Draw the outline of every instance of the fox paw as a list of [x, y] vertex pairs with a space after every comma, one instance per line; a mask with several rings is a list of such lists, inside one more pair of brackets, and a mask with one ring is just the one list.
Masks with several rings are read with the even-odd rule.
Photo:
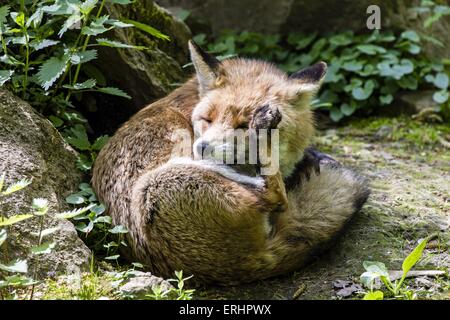
[[250, 127], [254, 129], [273, 129], [277, 128], [277, 127], [280, 122], [282, 118], [281, 112], [276, 108], [271, 107], [267, 104], [256, 110], [251, 123]]

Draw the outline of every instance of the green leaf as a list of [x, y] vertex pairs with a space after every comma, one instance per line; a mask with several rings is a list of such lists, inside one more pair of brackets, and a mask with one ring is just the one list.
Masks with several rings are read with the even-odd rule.
[[352, 92], [352, 96], [357, 100], [365, 100], [369, 98], [373, 92], [373, 90], [375, 86], [373, 82], [371, 81], [367, 81], [364, 86], [365, 87], [358, 87], [353, 89]]
[[411, 30], [407, 30], [409, 31], [405, 31], [399, 36], [403, 39], [409, 40], [413, 42], [420, 42], [420, 38], [416, 31]]
[[9, 186], [6, 190], [1, 193], [4, 195], [8, 195], [21, 190], [29, 185], [33, 181], [26, 179], [21, 179], [21, 180], [16, 182]]
[[41, 198], [34, 198], [32, 202], [32, 207], [35, 211], [36, 209], [35, 215], [45, 215], [48, 211], [48, 200]]
[[133, 24], [123, 22], [119, 20], [113, 19], [109, 19], [104, 23], [108, 24], [112, 25], [112, 26], [120, 28], [124, 28], [133, 27]]
[[59, 43], [59, 41], [52, 40], [46, 39], [38, 40], [36, 39], [30, 42], [30, 46], [36, 51], [49, 47], [55, 45]]
[[1, 247], [3, 243], [4, 243], [7, 238], [7, 233], [6, 229], [1, 229], [0, 232], [0, 247]]
[[52, 115], [48, 117], [51, 122], [52, 122], [53, 126], [57, 128], [63, 125], [64, 123], [65, 122], [61, 119], [55, 116]]
[[68, 29], [73, 27], [82, 20], [82, 15], [79, 14], [79, 12], [75, 12], [74, 14], [70, 15], [64, 23], [60, 30], [59, 29], [58, 36], [61, 38], [63, 35]]
[[94, 36], [101, 34], [110, 30], [114, 28], [112, 27], [105, 27], [104, 24], [108, 19], [109, 17], [108, 15], [104, 15], [104, 16], [97, 18], [93, 21], [92, 21], [90, 25], [82, 28], [81, 33], [85, 35]]
[[114, 255], [103, 258], [106, 260], [116, 260], [121, 256], [117, 254], [118, 255]]
[[403, 276], [404, 278], [406, 275], [410, 270], [420, 259], [424, 250], [429, 239], [427, 238], [421, 241], [416, 247], [405, 259], [402, 264]]
[[393, 96], [390, 94], [386, 94], [388, 95], [380, 95], [379, 98], [380, 103], [384, 105], [390, 104], [393, 100]]
[[447, 89], [449, 84], [449, 78], [447, 74], [440, 72], [442, 73], [438, 73], [434, 78], [434, 82], [433, 80], [434, 85], [440, 89]]
[[55, 246], [56, 246], [56, 242], [45, 242], [38, 246], [32, 247], [30, 250], [31, 253], [38, 255], [42, 254], [46, 254], [50, 253]]
[[[61, 228], [59, 227], [52, 227], [54, 228], [49, 228], [42, 230], [41, 234], [41, 238], [42, 238], [55, 232], [59, 230]], [[39, 233], [37, 232], [32, 232], [32, 236], [33, 235], [38, 237], [39, 235]]]
[[344, 116], [340, 110], [341, 109], [336, 108], [332, 108], [331, 110], [330, 108], [330, 118], [335, 122], [336, 122], [340, 121], [343, 117]]
[[96, 39], [96, 40], [100, 45], [105, 46], [117, 48], [128, 48], [142, 50], [147, 48], [143, 46], [138, 46], [126, 44], [121, 42], [111, 40], [103, 38], [98, 38], [100, 39]]
[[363, 296], [363, 300], [383, 300], [384, 296], [383, 292], [378, 290], [379, 291], [375, 291], [366, 293], [364, 297]]
[[443, 90], [441, 91], [435, 92], [433, 95], [433, 100], [439, 104], [445, 103], [449, 98], [449, 92], [447, 90]]
[[65, 199], [67, 203], [72, 204], [81, 204], [85, 202], [87, 200], [84, 197], [78, 194], [74, 194], [70, 195]]
[[354, 113], [354, 112], [356, 108], [354, 104], [348, 105], [350, 104], [345, 103], [341, 105], [340, 109], [343, 114], [347, 116], [349, 116]]
[[76, 65], [88, 62], [97, 58], [97, 50], [93, 49], [91, 50], [87, 50], [82, 52], [78, 52], [71, 55], [70, 59], [72, 64]]
[[69, 60], [67, 55], [62, 56], [64, 57], [52, 57], [43, 63], [39, 70], [37, 74], [37, 78], [41, 86], [47, 91], [54, 83], [64, 72], [67, 66]]
[[381, 54], [386, 53], [386, 49], [385, 49], [382, 47], [370, 44], [366, 44], [364, 45], [358, 45], [356, 48], [360, 51], [369, 55]]
[[99, 151], [107, 143], [109, 139], [109, 137], [108, 135], [104, 135], [97, 138], [92, 146], [92, 149], [95, 150]]
[[366, 261], [363, 262], [363, 267], [364, 267], [366, 271], [375, 273], [381, 276], [388, 277], [389, 277], [388, 271], [384, 263], [380, 262]]
[[16, 260], [6, 265], [0, 263], [0, 269], [9, 272], [26, 273], [28, 272], [28, 268], [27, 261], [25, 260]]
[[128, 233], [128, 231], [125, 227], [121, 225], [118, 225], [108, 231], [113, 234], [123, 234]]
[[82, 214], [86, 212], [95, 206], [95, 204], [91, 204], [82, 208], [75, 209], [70, 211], [66, 211], [55, 215], [55, 218], [60, 219], [70, 219]]
[[127, 23], [133, 24], [135, 27], [155, 37], [160, 39], [170, 41], [170, 37], [162, 33], [156, 29], [150, 26], [137, 21], [127, 19], [122, 20]]
[[1, 86], [5, 85], [3, 84], [10, 80], [12, 75], [13, 75], [14, 71], [12, 70], [0, 70], [0, 86]]
[[107, 0], [108, 3], [110, 3], [124, 5], [130, 4], [134, 2], [136, 0]]
[[77, 90], [90, 89], [92, 88], [96, 85], [96, 81], [93, 79], [89, 79], [81, 83], [77, 83], [73, 85], [64, 85], [63, 87], [68, 89]]
[[129, 99], [131, 99], [131, 97], [126, 93], [120, 89], [113, 87], [105, 87], [101, 88], [96, 89], [100, 92], [107, 94], [123, 97]]
[[87, 15], [94, 9], [98, 2], [98, 0], [87, 0], [83, 2], [80, 7], [80, 11], [85, 15]]
[[24, 220], [34, 217], [32, 214], [21, 214], [17, 215], [14, 215], [8, 218], [0, 217], [0, 226], [4, 226], [11, 225]]
[[346, 70], [347, 71], [358, 71], [364, 68], [362, 62], [358, 61], [348, 61], [350, 62], [346, 62], [342, 65], [342, 69]]
[[79, 124], [77, 124], [69, 130], [69, 135], [66, 139], [67, 142], [73, 146], [80, 150], [89, 150], [91, 146], [87, 135], [86, 130], [83, 125]]

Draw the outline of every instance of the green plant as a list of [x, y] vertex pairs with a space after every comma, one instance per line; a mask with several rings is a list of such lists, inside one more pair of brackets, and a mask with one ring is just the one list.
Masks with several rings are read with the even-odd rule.
[[426, 14], [427, 16], [423, 24], [426, 29], [430, 28], [433, 24], [440, 20], [442, 17], [450, 15], [450, 6], [443, 2], [439, 3], [439, 4], [434, 1], [430, 0], [422, 0], [419, 6], [413, 9], [420, 14]]
[[66, 202], [70, 204], [77, 205], [89, 206], [90, 209], [83, 214], [79, 215], [73, 219], [76, 228], [82, 236], [89, 247], [95, 252], [97, 257], [102, 257], [107, 260], [116, 261], [120, 257], [119, 252], [119, 248], [128, 246], [127, 245], [123, 236], [128, 232], [126, 228], [121, 225], [112, 226], [112, 218], [104, 215], [105, 209], [104, 205], [99, 203], [91, 186], [87, 183], [81, 183], [79, 187], [79, 191], [66, 197]]
[[364, 261], [363, 265], [366, 271], [360, 276], [361, 283], [370, 289], [365, 295], [363, 299], [366, 300], [384, 300], [384, 293], [379, 290], [374, 290], [374, 283], [376, 279], [380, 279], [390, 294], [395, 298], [401, 298], [410, 300], [416, 298], [413, 292], [405, 289], [404, 282], [408, 273], [420, 259], [427, 243], [437, 235], [432, 235], [422, 240], [416, 247], [404, 260], [402, 264], [402, 271], [403, 273], [401, 278], [392, 282], [390, 278], [389, 273], [384, 263], [380, 262]]
[[159, 39], [168, 40], [170, 38], [148, 25], [132, 20], [120, 20], [103, 13], [106, 5], [127, 5], [135, 1], [129, 0], [16, 0], [0, 7], [0, 85], [23, 98], [49, 119], [63, 134], [70, 144], [80, 151], [78, 166], [85, 171], [89, 171], [97, 152], [107, 140], [107, 136], [101, 136], [91, 144], [86, 133], [87, 121], [79, 111], [77, 105], [85, 92], [97, 92], [131, 99], [122, 89], [107, 86], [105, 78], [92, 62], [97, 58], [98, 53], [96, 48], [104, 46], [115, 48], [145, 50], [146, 48], [106, 38], [105, 33], [117, 28], [137, 28]]
[[146, 297], [152, 300], [167, 300], [171, 299], [178, 300], [192, 300], [194, 291], [196, 290], [192, 289], [185, 289], [184, 287], [185, 281], [193, 277], [194, 276], [190, 276], [183, 279], [183, 271], [175, 271], [176, 278], [167, 280], [170, 282], [174, 282], [176, 285], [176, 287], [172, 287], [164, 291], [161, 286], [155, 286], [152, 290], [151, 294], [146, 295]]
[[[33, 218], [37, 219], [38, 232], [32, 234], [36, 237], [36, 242], [34, 246], [30, 248], [30, 253], [34, 255], [38, 256], [50, 253], [55, 247], [56, 243], [53, 241], [47, 241], [43, 242], [44, 238], [59, 230], [58, 227], [43, 229], [44, 225], [44, 218], [48, 213], [49, 209], [48, 200], [40, 198], [33, 199], [31, 207], [33, 213], [25, 214], [18, 214], [7, 217], [3, 215], [1, 210], [2, 198], [19, 191], [31, 184], [31, 180], [24, 179], [17, 182], [13, 183], [3, 190], [5, 178], [4, 172], [0, 178], [0, 227], [5, 228], [0, 230], [0, 249], [3, 245], [4, 257], [9, 259], [7, 248], [4, 244], [7, 239], [8, 227], [25, 220]], [[35, 280], [36, 276], [36, 267], [32, 272], [32, 278], [21, 274], [28, 274], [28, 265], [27, 260], [21, 259], [17, 259], [6, 263], [0, 262], [0, 272], [6, 272], [12, 275], [6, 275], [0, 274], [2, 277], [0, 281], [0, 292], [2, 299], [10, 297], [14, 297], [14, 291], [5, 291], [4, 288], [31, 286], [30, 299], [33, 299], [35, 286], [38, 282]], [[81, 214], [90, 209], [90, 206], [53, 215], [55, 219], [69, 219]]]
[[[329, 66], [322, 90], [317, 99], [312, 103], [313, 108], [321, 108], [328, 111], [332, 120], [338, 121], [357, 112], [366, 114], [383, 107], [392, 105], [396, 94], [400, 91], [413, 91], [432, 87], [435, 91], [433, 99], [443, 109], [449, 109], [449, 61], [445, 59], [441, 61], [434, 61], [421, 55], [423, 42], [427, 40], [421, 38], [418, 33], [412, 30], [407, 30], [397, 35], [388, 31], [357, 35], [350, 31], [320, 36], [316, 33], [308, 34], [291, 34], [284, 38], [277, 35], [268, 36], [256, 33], [245, 32], [237, 33], [230, 31], [225, 32], [207, 46], [209, 51], [222, 57], [237, 55], [260, 58], [274, 62], [287, 72], [293, 72], [321, 60], [326, 61]], [[207, 43], [207, 38], [203, 33], [194, 38], [203, 45]]]

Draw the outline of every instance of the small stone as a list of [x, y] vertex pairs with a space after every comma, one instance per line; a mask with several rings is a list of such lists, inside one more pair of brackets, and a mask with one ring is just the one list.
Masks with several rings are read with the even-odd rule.
[[174, 287], [170, 283], [162, 278], [155, 276], [148, 272], [138, 272], [123, 285], [119, 288], [119, 292], [124, 296], [136, 299], [144, 299], [147, 294], [152, 294], [153, 290], [156, 286], [160, 286], [163, 292], [167, 290]]

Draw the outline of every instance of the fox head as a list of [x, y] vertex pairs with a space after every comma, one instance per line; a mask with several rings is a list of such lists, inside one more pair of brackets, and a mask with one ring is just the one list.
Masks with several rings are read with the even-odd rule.
[[[189, 46], [191, 59], [195, 69], [198, 85], [199, 101], [192, 112], [192, 122], [195, 133], [195, 141], [193, 147], [194, 154], [197, 158], [205, 155], [205, 150], [214, 157], [214, 150], [220, 149], [222, 156], [231, 150], [235, 153], [237, 140], [248, 142], [250, 129], [279, 129], [279, 146], [280, 168], [281, 172], [285, 177], [290, 175], [294, 169], [295, 165], [303, 156], [303, 151], [308, 145], [313, 132], [313, 124], [312, 113], [309, 106], [311, 99], [318, 90], [325, 75], [327, 66], [323, 61], [289, 76], [271, 63], [255, 60], [238, 58], [221, 61], [205, 52], [191, 40]], [[231, 134], [239, 137], [229, 139]]]

